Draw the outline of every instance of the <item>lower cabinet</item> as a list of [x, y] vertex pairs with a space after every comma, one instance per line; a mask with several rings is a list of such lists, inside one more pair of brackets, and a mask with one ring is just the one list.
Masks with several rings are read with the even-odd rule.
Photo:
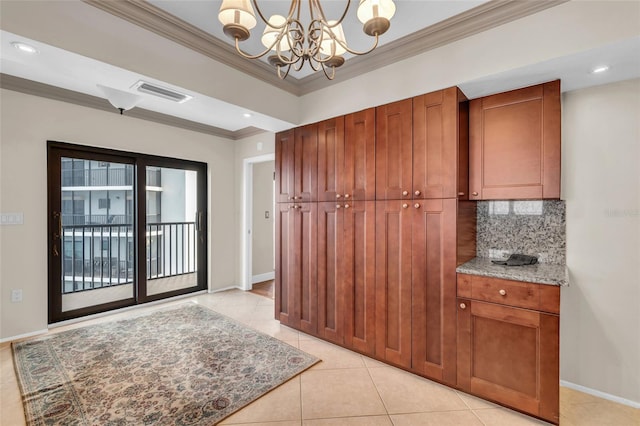
[[276, 228], [276, 243], [275, 316], [281, 323], [311, 334], [316, 334], [317, 326], [317, 203], [278, 203], [277, 207]]
[[559, 287], [459, 274], [458, 278], [457, 341], [457, 386], [462, 390], [536, 416], [557, 424], [559, 419]]
[[318, 291], [318, 336], [333, 342], [372, 356], [374, 355], [375, 323], [374, 313], [375, 295], [374, 255], [375, 237], [375, 203], [372, 201], [318, 202], [318, 265], [317, 281]]

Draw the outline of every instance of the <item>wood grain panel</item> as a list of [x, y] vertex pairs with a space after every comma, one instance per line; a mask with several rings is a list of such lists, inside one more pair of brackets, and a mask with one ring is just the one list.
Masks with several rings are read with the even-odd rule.
[[317, 162], [318, 144], [318, 124], [312, 124], [295, 129], [294, 168], [294, 191], [297, 202], [304, 202], [317, 201], [317, 186], [318, 166]]
[[[478, 300], [486, 301], [531, 309], [538, 309], [540, 297], [539, 294], [539, 284], [528, 283], [481, 276], [472, 275], [472, 298]], [[505, 293], [501, 295], [501, 291]]]
[[366, 110], [346, 115], [345, 120], [345, 141], [344, 164], [342, 176], [344, 182], [343, 191], [355, 200], [375, 200], [375, 179], [376, 167], [375, 162], [376, 130], [375, 124], [376, 118], [374, 107]]
[[276, 255], [275, 282], [274, 294], [275, 300], [275, 318], [279, 320], [282, 324], [297, 327], [298, 325], [293, 314], [293, 305], [295, 302], [293, 290], [294, 282], [294, 274], [293, 269], [295, 265], [293, 257], [294, 237], [294, 210], [292, 209], [293, 203], [279, 203], [276, 207], [277, 214], [275, 223], [276, 229], [275, 247]]
[[318, 179], [318, 201], [336, 201], [336, 194], [344, 194], [344, 186], [345, 142], [344, 118], [343, 116], [326, 120], [318, 123], [318, 163], [317, 167]]
[[290, 202], [294, 194], [294, 175], [295, 171], [294, 162], [295, 158], [294, 153], [295, 141], [293, 129], [283, 132], [277, 133], [275, 137], [275, 168], [276, 202]]
[[375, 250], [376, 233], [375, 228], [375, 201], [354, 201], [351, 208], [343, 210], [345, 226], [343, 259], [345, 267], [343, 277], [344, 281], [345, 319], [345, 345], [367, 355], [374, 356], [375, 352]]
[[[405, 100], [381, 106], [376, 108], [376, 199], [380, 200], [395, 199], [412, 199], [412, 147], [413, 143], [412, 136], [412, 99]], [[405, 190], [408, 195], [402, 195]]]
[[411, 223], [412, 211], [402, 207], [403, 201], [376, 202], [376, 356], [386, 361], [407, 368], [411, 366]]
[[299, 329], [305, 332], [316, 335], [317, 331], [317, 203], [299, 203], [294, 211], [294, 237], [295, 245], [293, 249], [293, 255], [295, 260], [294, 273], [294, 280], [291, 284], [294, 294], [294, 303], [293, 307]]

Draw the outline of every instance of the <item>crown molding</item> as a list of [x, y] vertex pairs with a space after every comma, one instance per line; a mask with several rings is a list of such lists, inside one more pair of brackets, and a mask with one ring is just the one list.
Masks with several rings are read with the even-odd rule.
[[441, 46], [564, 3], [569, 0], [551, 0], [533, 1], [511, 0], [492, 0], [419, 31], [381, 46], [369, 54], [350, 58], [338, 69], [334, 80], [327, 80], [323, 73], [318, 72], [300, 79], [290, 76], [284, 80], [279, 79], [272, 67], [260, 60], [249, 60], [240, 56], [231, 45], [143, 0], [83, 0], [84, 2], [144, 28], [269, 84], [298, 96], [307, 94], [347, 80]]
[[[106, 99], [26, 79], [6, 74], [0, 73], [0, 88], [69, 103], [113, 113], [119, 114], [118, 110], [113, 107]], [[236, 131], [232, 131], [148, 110], [137, 107], [125, 112], [126, 116], [171, 126], [233, 140], [236, 140], [265, 132], [255, 127], [249, 127]]]
[[276, 74], [274, 69], [263, 61], [249, 60], [239, 55], [233, 46], [227, 43], [150, 3], [140, 0], [81, 0], [86, 3], [155, 33], [244, 73], [300, 97], [300, 86], [292, 79], [281, 80]]
[[335, 80], [327, 80], [321, 72], [313, 74], [299, 80], [302, 94], [307, 94], [397, 62], [507, 23], [564, 3], [570, 0], [523, 1], [519, 0], [493, 0], [474, 8], [379, 47], [368, 55], [350, 58], [337, 72]]

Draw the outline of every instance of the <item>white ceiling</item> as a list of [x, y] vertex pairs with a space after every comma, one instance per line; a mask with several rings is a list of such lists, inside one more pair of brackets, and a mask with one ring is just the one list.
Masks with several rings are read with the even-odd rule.
[[[392, 17], [390, 29], [380, 37], [379, 46], [383, 45], [437, 23], [487, 2], [489, 0], [457, 0], [453, 1], [421, 0], [395, 0], [397, 13]], [[225, 36], [217, 16], [222, 0], [187, 1], [148, 0], [148, 2], [227, 43], [234, 45], [233, 40]], [[352, 0], [343, 25], [346, 41], [350, 48], [359, 51], [367, 50], [374, 44], [374, 39], [366, 35], [362, 30], [362, 25], [356, 15], [358, 0]], [[260, 39], [265, 26], [260, 20], [256, 11], [258, 23], [252, 31], [252, 36], [240, 45], [245, 52], [255, 55], [264, 51]], [[258, 3], [261, 11], [267, 18], [274, 14], [286, 16], [291, 2], [280, 0], [264, 0]], [[337, 19], [343, 14], [347, 0], [323, 0], [322, 7], [328, 20]], [[297, 79], [313, 74], [313, 69], [306, 63], [303, 68], [298, 71], [291, 70], [290, 76]], [[308, 3], [302, 0], [301, 14], [302, 18], [309, 16]], [[353, 55], [345, 53], [344, 57], [348, 61]], [[261, 59], [266, 63], [269, 53]]]
[[[221, 100], [185, 89], [165, 81], [160, 81], [130, 70], [118, 67], [25, 37], [16, 32], [12, 33], [2, 30], [0, 34], [0, 72], [81, 93], [104, 98], [104, 94], [98, 89], [97, 84], [132, 92], [131, 86], [141, 79], [191, 95], [193, 100], [180, 104], [144, 94], [138, 107], [232, 131], [237, 131], [250, 126], [269, 131], [279, 131], [298, 125], [264, 114], [260, 114]], [[470, 81], [462, 81], [457, 84], [470, 99], [557, 78], [562, 79], [562, 90], [567, 91], [617, 81], [640, 77], [640, 37], [635, 37], [585, 51]], [[484, 2], [480, 1], [410, 1], [396, 0], [397, 12], [392, 20], [390, 32], [384, 35], [383, 44], [395, 39]], [[174, 1], [150, 0], [154, 4], [195, 26], [229, 42], [222, 33], [217, 17], [220, 0]], [[21, 41], [31, 44], [39, 50], [38, 55], [26, 55], [11, 46], [12, 41]], [[366, 40], [367, 36], [361, 33], [361, 24], [357, 20], [357, 25], [347, 32], [347, 41], [357, 48], [356, 39]], [[590, 74], [590, 69], [601, 64], [607, 64], [612, 68], [604, 74]], [[264, 0], [265, 10], [269, 7], [280, 5], [281, 1]], [[330, 5], [344, 3], [331, 0], [326, 0]], [[244, 118], [244, 113], [252, 113], [251, 118]], [[109, 31], [105, 27], [95, 31]]]

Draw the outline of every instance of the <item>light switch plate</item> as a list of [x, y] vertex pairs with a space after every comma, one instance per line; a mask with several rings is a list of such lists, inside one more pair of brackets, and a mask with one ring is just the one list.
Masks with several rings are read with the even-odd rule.
[[17, 213], [0, 213], [0, 225], [22, 225], [24, 222], [24, 214], [21, 212]]

